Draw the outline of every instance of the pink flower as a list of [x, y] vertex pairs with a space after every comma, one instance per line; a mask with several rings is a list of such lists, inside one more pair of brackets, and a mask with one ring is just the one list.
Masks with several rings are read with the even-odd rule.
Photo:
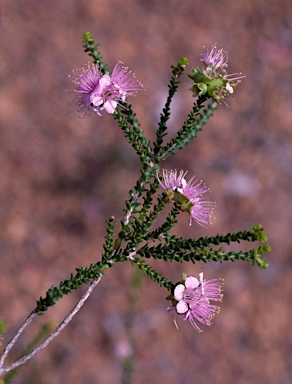
[[98, 68], [98, 65], [91, 65], [88, 62], [88, 66], [84, 65], [82, 68], [74, 70], [73, 73], [75, 77], [71, 79], [78, 86], [76, 90], [70, 91], [77, 94], [73, 102], [79, 107], [78, 112], [83, 112], [86, 114], [91, 111], [96, 113], [100, 115], [99, 109], [94, 107], [91, 103], [90, 97], [92, 93], [98, 86], [101, 78], [101, 74]]
[[222, 49], [217, 49], [216, 45], [214, 45], [211, 50], [206, 53], [202, 54], [202, 61], [205, 67], [201, 68], [193, 68], [193, 73], [189, 77], [194, 81], [193, 85], [190, 89], [194, 96], [198, 96], [207, 95], [213, 99], [216, 103], [220, 104], [225, 98], [231, 94], [233, 94], [237, 84], [241, 82], [241, 79], [245, 77], [238, 73], [230, 74], [227, 73], [228, 63], [228, 54]]
[[136, 91], [144, 89], [142, 84], [136, 80], [134, 74], [130, 71], [129, 71], [127, 67], [123, 67], [122, 62], [118, 62], [115, 66], [113, 71], [111, 77], [112, 84], [116, 91], [120, 93], [121, 97], [124, 98], [127, 96], [131, 96], [135, 94]]
[[169, 198], [181, 206], [181, 210], [190, 214], [190, 226], [194, 219], [199, 225], [204, 226], [210, 224], [210, 222], [214, 206], [214, 202], [207, 201], [202, 198], [203, 194], [210, 190], [204, 185], [202, 181], [195, 180], [194, 176], [187, 182], [185, 178], [187, 172], [181, 171], [178, 175], [176, 170], [172, 171], [163, 170], [162, 177], [163, 175], [163, 180], [158, 179], [160, 184], [166, 191]]
[[78, 111], [86, 114], [89, 112], [94, 112], [101, 116], [101, 111], [104, 110], [112, 115], [120, 101], [125, 101], [127, 96], [131, 96], [135, 94], [135, 91], [142, 90], [143, 86], [137, 81], [132, 73], [127, 68], [123, 67], [121, 62], [118, 62], [114, 68], [112, 75], [107, 74], [101, 75], [98, 64], [85, 66], [78, 70], [73, 71], [75, 77], [71, 80], [78, 85], [77, 89], [72, 91], [77, 94], [76, 98], [72, 101], [79, 107]]
[[193, 201], [192, 202], [193, 206], [190, 209], [190, 225], [192, 224], [192, 220], [194, 220], [200, 225], [204, 227], [205, 227], [211, 223], [211, 220], [215, 204], [213, 202], [207, 201], [201, 198], [198, 198]]
[[[211, 322], [215, 315], [220, 311], [219, 307], [210, 303], [210, 301], [222, 301], [223, 294], [222, 293], [222, 288], [223, 282], [221, 279], [203, 280], [203, 273], [199, 273], [200, 280], [192, 276], [188, 277], [184, 276], [184, 282], [176, 286], [174, 290], [174, 298], [177, 302], [175, 309], [178, 314], [185, 314], [185, 320], [189, 320], [194, 328], [199, 332], [203, 332], [196, 323], [197, 322], [207, 325], [211, 326]], [[174, 308], [169, 308], [170, 310]]]
[[174, 191], [182, 187], [182, 181], [185, 180], [184, 177], [185, 176], [187, 172], [180, 171], [180, 173], [181, 174], [177, 175], [177, 170], [173, 171], [174, 170], [168, 171], [164, 169], [162, 172], [163, 180], [162, 182], [158, 177], [158, 180], [161, 186], [165, 189]]
[[208, 50], [206, 54], [202, 54], [203, 58], [200, 60], [205, 63], [206, 69], [205, 68], [206, 76], [209, 71], [209, 74], [217, 74], [218, 70], [224, 73], [227, 71], [224, 69], [228, 67], [227, 63], [228, 59], [228, 57], [227, 52], [223, 51], [223, 49], [217, 49], [215, 44], [212, 48], [210, 52]]

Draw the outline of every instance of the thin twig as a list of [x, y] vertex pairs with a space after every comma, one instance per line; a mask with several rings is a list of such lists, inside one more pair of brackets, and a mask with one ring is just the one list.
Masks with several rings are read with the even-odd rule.
[[[25, 329], [34, 318], [37, 314], [35, 310], [33, 310], [23, 323], [16, 334], [14, 335], [4, 350], [0, 360], [0, 367], [4, 366], [3, 365], [5, 360], [9, 352], [12, 348], [18, 339]], [[0, 373], [1, 372], [1, 368], [0, 369]]]
[[[8, 372], [22, 365], [32, 358], [36, 354], [41, 350], [45, 348], [54, 338], [60, 334], [60, 333], [79, 311], [91, 294], [94, 289], [100, 281], [102, 276], [100, 276], [97, 280], [93, 281], [88, 288], [74, 308], [60, 324], [45, 341], [38, 346], [32, 351], [28, 354], [9, 366], [4, 367], [0, 369], [0, 375]], [[8, 353], [24, 329], [32, 320], [35, 317], [36, 313], [34, 310], [31, 315], [27, 319], [21, 327], [17, 333], [11, 341], [6, 348], [4, 352], [5, 356], [1, 358], [2, 364]]]

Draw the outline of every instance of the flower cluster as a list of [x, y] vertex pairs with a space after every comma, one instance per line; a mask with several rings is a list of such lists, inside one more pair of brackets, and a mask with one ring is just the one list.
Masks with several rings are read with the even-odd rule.
[[202, 332], [196, 322], [197, 321], [203, 324], [210, 326], [213, 318], [220, 310], [218, 306], [211, 304], [210, 301], [222, 301], [223, 296], [222, 289], [223, 282], [221, 279], [203, 280], [203, 273], [199, 273], [200, 280], [192, 276], [187, 277], [183, 274], [183, 282], [177, 285], [174, 290], [174, 307], [169, 307], [167, 311], [174, 310], [179, 314], [185, 314], [185, 320], [189, 320], [192, 325], [198, 332]]
[[180, 205], [182, 211], [190, 213], [190, 226], [194, 219], [199, 225], [204, 226], [209, 225], [214, 207], [214, 203], [203, 199], [202, 195], [210, 190], [204, 185], [202, 181], [195, 180], [194, 176], [187, 182], [185, 178], [187, 172], [181, 171], [178, 175], [176, 170], [172, 171], [163, 170], [162, 177], [163, 175], [163, 181], [158, 178], [160, 185], [165, 189], [169, 199]]
[[73, 101], [79, 108], [77, 112], [82, 112], [85, 114], [91, 111], [101, 116], [101, 111], [104, 110], [112, 115], [120, 101], [125, 101], [127, 96], [131, 96], [135, 94], [135, 91], [142, 90], [143, 86], [136, 80], [132, 72], [131, 72], [119, 62], [115, 66], [111, 75], [107, 73], [103, 75], [100, 71], [98, 64], [92, 65], [89, 64], [84, 66], [80, 69], [73, 71], [74, 77], [72, 81], [78, 86], [76, 90], [70, 91], [78, 94]]
[[235, 87], [241, 80], [245, 76], [241, 76], [237, 73], [228, 75], [227, 72], [228, 63], [227, 65], [228, 58], [227, 53], [221, 49], [217, 49], [215, 44], [211, 50], [204, 54], [201, 60], [205, 66], [202, 69], [198, 68], [193, 68], [193, 73], [189, 76], [194, 82], [193, 86], [190, 89], [194, 96], [208, 95], [210, 97], [219, 104], [227, 96], [233, 93]]

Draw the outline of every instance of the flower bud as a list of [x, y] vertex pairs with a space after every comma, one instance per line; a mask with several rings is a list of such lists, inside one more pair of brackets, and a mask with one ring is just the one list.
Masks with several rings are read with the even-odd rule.
[[244, 76], [238, 76], [237, 73], [229, 75], [227, 73], [228, 61], [226, 52], [222, 50], [217, 49], [215, 44], [210, 51], [202, 55], [204, 57], [200, 60], [204, 63], [204, 68], [193, 68], [192, 73], [187, 76], [192, 79], [194, 83], [190, 90], [194, 96], [198, 96], [207, 95], [211, 98], [219, 105], [226, 97], [233, 93], [236, 86]]

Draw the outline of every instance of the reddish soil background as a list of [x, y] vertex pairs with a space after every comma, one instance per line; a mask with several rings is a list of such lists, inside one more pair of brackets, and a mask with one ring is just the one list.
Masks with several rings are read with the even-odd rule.
[[[153, 140], [160, 112], [166, 98], [170, 67], [180, 56], [187, 56], [192, 66], [198, 65], [200, 53], [215, 43], [229, 52], [229, 71], [243, 73], [246, 77], [226, 106], [222, 105], [195, 141], [163, 165], [168, 168], [185, 169], [203, 179], [212, 191], [211, 197], [217, 204], [214, 224], [206, 229], [188, 225], [188, 218], [183, 216], [175, 233], [189, 237], [244, 230], [254, 223], [262, 223], [269, 234], [272, 252], [267, 255], [269, 269], [263, 270], [244, 262], [204, 265], [206, 278], [224, 277], [225, 281], [223, 303], [212, 327], [198, 335], [188, 322], [179, 321], [179, 331], [174, 327], [172, 314], [166, 313], [166, 291], [145, 278], [137, 296], [137, 316], [134, 327], [137, 348], [132, 382], [140, 384], [157, 383], [242, 384], [287, 384], [292, 382], [291, 355], [291, 174], [292, 168], [291, 97], [291, 5], [288, 0], [220, 1], [213, 0], [157, 1], [150, 0], [66, 1], [1, 1], [1, 17], [0, 210], [0, 316], [9, 324], [3, 343], [8, 340], [35, 305], [35, 301], [53, 284], [69, 277], [74, 268], [100, 261], [106, 219], [113, 215], [119, 220], [123, 217], [124, 202], [139, 173], [137, 157], [109, 114], [79, 119], [70, 94], [64, 90], [74, 88], [68, 77], [72, 71], [90, 60], [81, 47], [81, 35], [88, 30], [93, 34], [111, 68], [120, 59], [133, 70], [146, 89], [133, 99], [133, 105], [147, 137]], [[83, 309], [57, 339], [21, 370], [14, 383], [50, 384], [85, 383], [99, 384], [122, 383], [122, 357], [128, 348], [127, 330], [132, 270], [129, 265], [118, 265], [107, 273]], [[59, 323], [85, 290], [80, 290], [65, 298], [43, 316], [21, 338], [11, 354], [15, 359], [42, 324], [51, 321]], [[173, 105], [173, 114], [169, 128], [172, 138], [185, 119], [192, 103], [186, 77]], [[175, 282], [183, 271], [193, 275], [202, 266], [156, 263], [156, 268]]]

